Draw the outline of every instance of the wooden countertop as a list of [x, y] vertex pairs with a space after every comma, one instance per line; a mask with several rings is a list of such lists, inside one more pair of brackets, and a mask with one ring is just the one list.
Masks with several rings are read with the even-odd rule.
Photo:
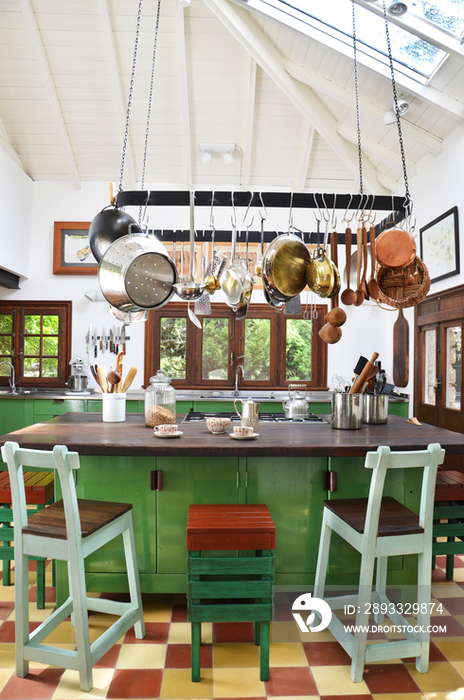
[[394, 450], [425, 449], [429, 443], [438, 442], [445, 448], [448, 454], [464, 454], [464, 435], [425, 424], [418, 426], [408, 423], [406, 419], [391, 415], [386, 425], [364, 425], [360, 430], [334, 430], [327, 422], [311, 424], [306, 423], [290, 424], [260, 423], [258, 438], [246, 442], [229, 438], [229, 432], [219, 435], [209, 433], [205, 423], [178, 423], [184, 435], [175, 439], [161, 439], [154, 436], [153, 429], [145, 426], [143, 414], [127, 414], [125, 423], [103, 423], [101, 413], [68, 413], [46, 421], [30, 426], [0, 437], [0, 445], [7, 440], [17, 441], [23, 447], [39, 449], [50, 449], [56, 444], [65, 444], [70, 450], [77, 451], [82, 455], [161, 456], [294, 456], [363, 456], [369, 450], [375, 450], [380, 445], [388, 445]]

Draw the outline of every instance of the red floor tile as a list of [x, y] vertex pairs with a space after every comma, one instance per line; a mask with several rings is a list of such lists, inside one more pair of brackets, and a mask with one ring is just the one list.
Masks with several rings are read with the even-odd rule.
[[351, 695], [345, 695], [342, 694], [338, 695], [325, 695], [327, 696], [321, 695], [319, 700], [372, 700], [372, 695], [367, 694]]
[[351, 665], [351, 659], [338, 642], [315, 642], [304, 642], [303, 647], [310, 666], [341, 665]]
[[[432, 642], [430, 643], [429, 662], [446, 662], [447, 660], [446, 656], [442, 653], [440, 649]], [[403, 663], [415, 663], [415, 657], [411, 657], [409, 658], [405, 658], [401, 659]]]
[[[56, 603], [56, 588], [49, 586], [45, 586], [45, 602], [50, 603]], [[32, 585], [29, 589], [29, 596], [28, 598], [30, 602], [36, 602], [37, 598], [37, 587]]]
[[136, 639], [133, 626], [127, 633], [124, 638], [124, 643], [167, 643], [169, 633], [170, 623], [160, 623], [152, 622], [150, 623], [145, 623], [146, 635], [143, 639]]
[[122, 645], [115, 644], [106, 652], [94, 666], [94, 668], [115, 668], [120, 651]]
[[464, 636], [464, 628], [456, 619], [451, 616], [433, 616], [431, 619], [430, 624], [434, 626], [447, 628], [445, 632], [440, 632], [432, 631], [431, 636], [433, 639], [451, 637]]
[[[170, 644], [167, 648], [167, 652], [165, 664], [165, 668], [191, 668], [191, 644]], [[201, 668], [212, 668], [212, 645], [208, 644], [202, 644], [200, 650], [200, 664]]]
[[174, 605], [172, 615], [171, 622], [187, 622], [187, 605]]
[[292, 603], [289, 602], [284, 604], [275, 604], [275, 621], [293, 621], [294, 619], [292, 613]]
[[[14, 643], [15, 639], [15, 621], [5, 621], [0, 627], [0, 643]], [[29, 622], [29, 632], [31, 632], [39, 626], [40, 622]]]
[[432, 583], [440, 583], [446, 581], [446, 575], [444, 570], [436, 568], [436, 569], [432, 570]]
[[464, 615], [464, 598], [457, 597], [459, 598], [446, 598], [448, 599], [443, 598], [439, 601], [443, 603], [444, 608], [453, 615]]
[[420, 692], [420, 690], [411, 676], [409, 672], [403, 664], [383, 664], [369, 665], [365, 666], [363, 678], [372, 694], [385, 693], [399, 693]]
[[4, 620], [10, 615], [14, 608], [14, 602], [0, 602], [0, 620]]
[[213, 636], [212, 634], [213, 643], [227, 643], [238, 642], [245, 643], [254, 642], [254, 622], [214, 622], [213, 625]]
[[317, 688], [309, 668], [299, 667], [270, 667], [269, 681], [265, 682], [266, 691], [268, 696], [293, 696], [318, 695]]
[[120, 669], [116, 669], [108, 691], [107, 698], [130, 699], [135, 698], [139, 699], [159, 697], [163, 673], [161, 669], [144, 670]]
[[50, 667], [43, 669], [34, 669], [24, 678], [19, 678], [14, 674], [7, 683], [0, 694], [0, 700], [49, 700], [53, 695], [64, 671], [63, 669]]

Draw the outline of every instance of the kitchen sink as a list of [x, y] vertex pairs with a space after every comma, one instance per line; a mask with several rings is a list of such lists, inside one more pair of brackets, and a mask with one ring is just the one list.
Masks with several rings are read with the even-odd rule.
[[200, 398], [205, 399], [212, 400], [229, 401], [233, 401], [237, 399], [245, 400], [251, 397], [253, 401], [265, 400], [270, 401], [280, 401], [276, 398], [271, 396], [251, 396], [247, 393], [243, 393], [238, 396], [230, 395], [220, 395], [222, 396], [214, 395], [201, 395]]

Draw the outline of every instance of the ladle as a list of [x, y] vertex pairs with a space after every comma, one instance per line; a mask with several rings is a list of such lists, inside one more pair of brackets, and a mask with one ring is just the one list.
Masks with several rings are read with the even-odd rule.
[[345, 233], [346, 261], [347, 287], [342, 293], [340, 298], [342, 303], [345, 305], [351, 305], [355, 303], [356, 297], [356, 292], [350, 288], [351, 260], [351, 246], [352, 234], [351, 229], [347, 226]]
[[[325, 316], [325, 321], [336, 327], [340, 327], [346, 322], [347, 316], [345, 311], [339, 308], [338, 303], [338, 293], [331, 300], [331, 311]], [[331, 249], [331, 258], [335, 266], [338, 267], [338, 243], [337, 232], [333, 230], [330, 243]]]
[[188, 301], [192, 301], [199, 298], [205, 290], [205, 285], [202, 283], [196, 283], [194, 280], [194, 267], [195, 245], [194, 214], [194, 195], [192, 191], [190, 194], [190, 271], [189, 280], [186, 282], [181, 282], [173, 285], [176, 293], [180, 298]]
[[368, 283], [368, 290], [369, 294], [374, 300], [378, 299], [380, 295], [380, 291], [378, 283], [375, 277], [375, 259], [376, 261], [375, 252], [375, 226], [372, 224], [370, 227], [370, 244], [371, 266], [371, 275], [370, 279]]

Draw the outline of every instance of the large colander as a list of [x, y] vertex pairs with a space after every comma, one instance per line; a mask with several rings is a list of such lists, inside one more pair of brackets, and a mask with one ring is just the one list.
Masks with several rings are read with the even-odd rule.
[[151, 235], [130, 234], [122, 237], [109, 246], [103, 255], [98, 270], [98, 281], [103, 295], [110, 304], [124, 312], [161, 308], [174, 296], [174, 285], [178, 278], [176, 266], [169, 256], [165, 247], [158, 239]]

